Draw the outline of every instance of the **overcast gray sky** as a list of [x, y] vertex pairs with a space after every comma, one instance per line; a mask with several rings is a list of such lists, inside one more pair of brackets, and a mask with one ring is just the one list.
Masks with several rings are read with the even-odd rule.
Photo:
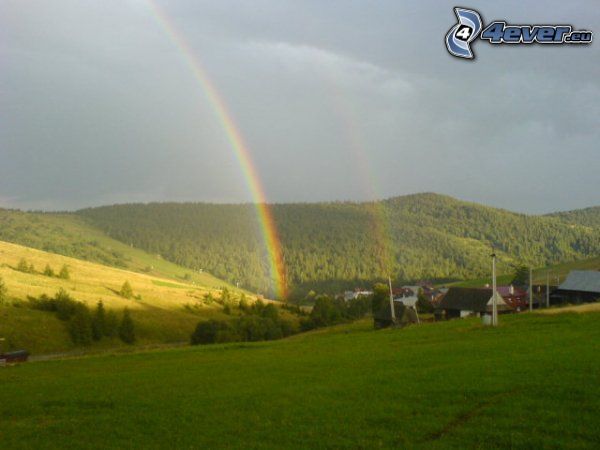
[[[588, 46], [492, 46], [481, 41], [475, 44], [476, 62], [458, 60], [447, 53], [442, 39], [455, 21], [452, 2], [255, 0], [239, 1], [157, 0], [175, 26], [184, 35], [222, 95], [245, 138], [270, 202], [368, 199], [431, 191], [513, 210], [533, 213], [600, 205], [600, 52], [597, 41]], [[135, 201], [190, 201], [235, 202], [251, 200], [246, 181], [210, 104], [178, 49], [155, 18], [145, 0], [0, 0], [0, 206], [56, 210]], [[513, 23], [566, 23], [600, 33], [600, 9], [597, 1], [554, 1], [471, 2], [487, 22], [501, 18]]]

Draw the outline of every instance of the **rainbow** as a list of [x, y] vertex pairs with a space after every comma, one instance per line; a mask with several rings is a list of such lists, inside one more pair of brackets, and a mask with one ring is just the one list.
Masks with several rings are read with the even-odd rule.
[[252, 161], [249, 150], [224, 101], [219, 92], [186, 39], [177, 29], [163, 9], [153, 0], [146, 0], [154, 17], [160, 26], [170, 38], [182, 56], [205, 95], [224, 131], [231, 147], [239, 163], [254, 203], [268, 256], [270, 268], [270, 273], [274, 286], [275, 295], [280, 298], [285, 298], [287, 294], [284, 263], [280, 241], [272, 213], [266, 201], [266, 197], [257, 171]]
[[367, 145], [361, 131], [361, 125], [357, 117], [356, 109], [341, 90], [334, 79], [330, 79], [329, 84], [333, 108], [342, 126], [342, 135], [344, 136], [349, 149], [353, 154], [358, 172], [367, 175], [357, 178], [363, 181], [363, 187], [369, 198], [374, 200], [363, 203], [371, 219], [371, 236], [374, 247], [374, 256], [377, 262], [381, 278], [385, 280], [389, 275], [393, 280], [396, 276], [395, 271], [394, 256], [388, 250], [394, 248], [387, 211], [379, 199], [383, 199], [377, 184], [377, 176], [367, 155]]

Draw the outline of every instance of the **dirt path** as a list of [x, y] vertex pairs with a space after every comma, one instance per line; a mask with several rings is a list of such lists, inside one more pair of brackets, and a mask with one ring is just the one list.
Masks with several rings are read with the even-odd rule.
[[36, 362], [60, 359], [65, 359], [114, 354], [123, 354], [138, 353], [156, 350], [175, 348], [183, 347], [189, 345], [188, 341], [179, 342], [164, 344], [152, 344], [127, 347], [120, 347], [111, 349], [95, 350], [83, 350], [81, 349], [65, 352], [37, 355], [31, 355], [28, 360], [31, 362]]

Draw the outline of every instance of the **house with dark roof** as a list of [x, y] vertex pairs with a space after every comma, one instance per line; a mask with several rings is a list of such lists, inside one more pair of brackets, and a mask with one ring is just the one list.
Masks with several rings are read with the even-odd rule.
[[527, 291], [509, 284], [508, 286], [498, 286], [497, 290], [507, 304], [517, 311], [524, 310], [528, 308], [528, 293]]
[[[476, 316], [481, 317], [492, 314], [492, 289], [482, 288], [473, 288], [451, 287], [436, 307], [435, 312], [435, 316], [437, 320], [445, 319], [460, 318], [470, 316]], [[504, 301], [501, 295], [497, 292], [496, 297], [498, 313], [512, 312], [513, 308]]]
[[380, 311], [374, 314], [374, 325], [376, 329], [391, 327], [402, 327], [412, 323], [417, 323], [418, 321], [415, 310], [406, 306], [400, 302], [393, 301], [395, 319], [392, 317], [390, 304], [386, 302], [382, 307]]
[[588, 270], [575, 270], [570, 272], [566, 279], [555, 291], [551, 293], [550, 298], [551, 303], [573, 303], [592, 302], [600, 300], [600, 271]]

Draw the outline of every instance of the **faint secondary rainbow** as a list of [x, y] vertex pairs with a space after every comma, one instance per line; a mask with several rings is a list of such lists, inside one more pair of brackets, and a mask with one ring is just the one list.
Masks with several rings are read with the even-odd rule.
[[331, 96], [335, 110], [343, 128], [343, 134], [352, 153], [359, 173], [364, 176], [360, 177], [363, 182], [365, 191], [371, 200], [364, 203], [371, 219], [371, 228], [374, 247], [374, 256], [379, 267], [380, 276], [384, 279], [390, 276], [393, 280], [398, 274], [394, 273], [394, 255], [389, 251], [394, 248], [390, 227], [390, 221], [386, 209], [381, 202], [382, 197], [378, 186], [376, 173], [367, 155], [368, 147], [361, 132], [361, 124], [357, 117], [356, 109], [348, 97], [342, 92], [335, 79], [329, 78]]
[[266, 201], [266, 197], [257, 171], [252, 162], [250, 153], [224, 101], [202, 65], [200, 60], [191, 47], [186, 39], [176, 27], [162, 8], [154, 0], [146, 0], [156, 20], [177, 48], [199, 84], [223, 129], [239, 163], [254, 202], [269, 260], [271, 278], [274, 283], [275, 295], [285, 299], [287, 292], [285, 278], [285, 271], [280, 241], [272, 213]]

